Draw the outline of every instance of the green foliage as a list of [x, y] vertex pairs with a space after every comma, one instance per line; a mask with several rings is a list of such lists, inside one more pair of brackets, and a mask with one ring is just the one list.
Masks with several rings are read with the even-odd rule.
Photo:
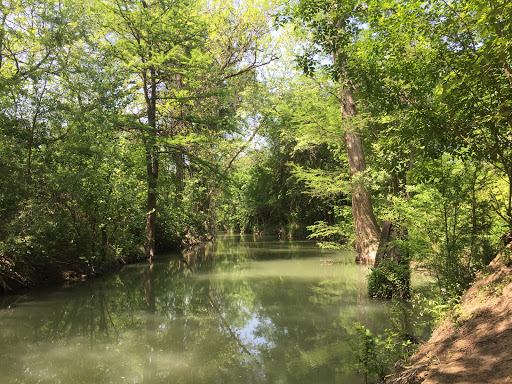
[[389, 259], [383, 259], [379, 266], [371, 268], [371, 272], [368, 277], [368, 292], [371, 297], [388, 299], [393, 298], [397, 298], [404, 299], [409, 298], [410, 294], [409, 288], [410, 276], [410, 268], [408, 262], [404, 263], [398, 264], [393, 260]]
[[[146, 240], [144, 228], [148, 217], [154, 215], [161, 221], [156, 230], [156, 242], [160, 249], [188, 245], [211, 238], [213, 231], [214, 194], [220, 167], [229, 160], [231, 149], [224, 144], [226, 137], [237, 131], [239, 95], [254, 78], [254, 71], [265, 59], [259, 60], [271, 7], [249, 9], [230, 3], [209, 2], [207, 7], [191, 2], [124, 2], [96, 1], [85, 3], [69, 0], [54, 6], [45, 1], [32, 0], [25, 2], [13, 1], [0, 5], [0, 170], [10, 178], [0, 179], [0, 273], [1, 287], [59, 278], [63, 272], [76, 271], [89, 275], [99, 273], [117, 260], [136, 260], [142, 256], [141, 247]], [[148, 155], [159, 182], [148, 184]], [[145, 202], [148, 193], [158, 195], [159, 205], [152, 208]], [[145, 107], [152, 113], [143, 113]]]
[[[112, 57], [100, 50], [92, 37], [91, 9], [85, 5], [75, 7], [67, 3], [54, 9], [32, 1], [17, 8], [11, 1], [10, 15], [16, 24], [2, 24], [5, 41], [1, 44], [2, 70], [2, 81], [9, 81], [10, 76], [16, 78], [16, 89], [0, 89], [0, 102], [2, 106], [0, 134], [2, 141], [0, 148], [0, 166], [11, 173], [12, 179], [1, 179], [0, 184], [0, 240], [2, 244], [0, 256], [10, 268], [1, 270], [2, 279], [10, 288], [48, 279], [59, 279], [62, 272], [71, 271], [87, 274], [98, 272], [118, 258], [134, 254], [139, 239], [133, 229], [139, 218], [137, 202], [141, 192], [135, 174], [123, 173], [137, 155], [135, 150], [128, 159], [129, 144], [115, 142], [119, 136], [112, 124], [113, 117], [127, 104], [123, 91], [123, 73], [109, 66]], [[29, 24], [41, 32], [27, 35], [22, 40], [14, 31], [30, 31]], [[21, 60], [15, 55], [26, 50], [34, 55]], [[32, 18], [28, 15], [36, 9], [41, 9], [40, 16]], [[8, 55], [10, 44], [19, 46]], [[23, 66], [11, 67], [16, 62], [23, 62]]]
[[316, 244], [322, 248], [340, 249], [344, 247], [349, 249], [353, 243], [354, 239], [353, 221], [351, 219], [351, 206], [342, 206], [340, 207], [334, 206], [333, 209], [335, 213], [336, 223], [331, 223], [324, 221], [319, 221], [314, 224], [307, 227], [307, 230], [311, 232], [308, 238], [320, 241]]
[[410, 356], [414, 346], [410, 340], [401, 338], [399, 334], [388, 330], [385, 333], [374, 336], [371, 331], [360, 324], [356, 323], [355, 327], [358, 337], [358, 341], [355, 348], [356, 366], [360, 372], [364, 374], [366, 384], [367, 383], [378, 381], [383, 382], [386, 376], [390, 371], [395, 362], [401, 360], [405, 360]]
[[[284, 8], [269, 2], [112, 1], [62, 1], [58, 6], [41, 0], [11, 1], [0, 6], [0, 170], [5, 177], [0, 180], [0, 277], [3, 286], [10, 281], [25, 282], [43, 269], [48, 276], [73, 268], [91, 274], [119, 258], [140, 258], [148, 215], [157, 217], [155, 240], [160, 250], [211, 238], [216, 224], [240, 232], [270, 232], [312, 237], [327, 247], [350, 246], [354, 239], [350, 198], [352, 193], [343, 138], [345, 126], [340, 114], [339, 89], [350, 85], [358, 111], [357, 126], [364, 140], [367, 170], [361, 177], [370, 190], [377, 219], [403, 223], [409, 235], [405, 244], [415, 262], [429, 268], [447, 302], [464, 291], [478, 270], [499, 253], [499, 236], [511, 228], [512, 176], [510, 51], [511, 34], [506, 22], [511, 6], [503, 1], [490, 7], [478, 0], [424, 3], [419, 1], [338, 2], [301, 0]], [[406, 275], [399, 269], [389, 266], [374, 275], [372, 285], [383, 296]], [[281, 10], [276, 24], [295, 23], [295, 29], [285, 27], [271, 35], [269, 25], [276, 8]], [[282, 61], [257, 74], [255, 70], [275, 60], [278, 51]], [[147, 193], [157, 195], [158, 205], [148, 207]], [[306, 71], [308, 78], [297, 72], [297, 65]], [[248, 150], [247, 137], [256, 144]]]
[[[274, 142], [269, 142], [269, 147], [248, 153], [241, 161], [239, 166], [233, 170], [231, 178], [231, 189], [222, 198], [218, 214], [220, 221], [228, 228], [242, 232], [279, 232], [298, 237], [306, 237], [307, 233], [306, 227], [322, 219], [329, 224], [334, 224], [338, 210], [335, 203], [340, 194], [318, 193], [303, 193], [310, 188], [304, 185], [306, 181], [297, 176], [299, 164], [309, 167], [329, 167], [332, 162], [329, 149], [324, 145], [313, 146], [309, 148], [291, 150], [297, 142], [286, 139], [276, 138]], [[340, 236], [329, 236], [330, 239], [341, 240]], [[273, 129], [282, 129], [280, 126]]]
[[429, 161], [425, 168], [416, 167], [418, 182], [416, 186], [408, 188], [409, 199], [394, 198], [388, 214], [401, 217], [407, 225], [409, 237], [408, 244], [412, 258], [429, 269], [436, 276], [439, 288], [447, 298], [459, 295], [466, 289], [473, 278], [476, 270], [489, 263], [498, 252], [498, 238], [505, 228], [494, 216], [492, 208], [493, 194], [489, 187], [495, 184], [497, 180], [488, 166], [458, 159], [445, 154], [440, 159]]

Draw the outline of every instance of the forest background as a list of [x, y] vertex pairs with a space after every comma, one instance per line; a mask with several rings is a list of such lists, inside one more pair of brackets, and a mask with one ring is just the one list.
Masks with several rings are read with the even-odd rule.
[[421, 264], [435, 276], [441, 296], [447, 299], [461, 295], [479, 270], [500, 252], [512, 227], [512, 76], [509, 63], [512, 57], [512, 5], [506, 1], [457, 0], [453, 1], [344, 1], [304, 0], [288, 3], [265, 1], [157, 1], [101, 0], [95, 1], [13, 0], [0, 4], [0, 286], [3, 291], [55, 279], [67, 272], [89, 275], [100, 273], [118, 261], [153, 260], [157, 252], [212, 240], [217, 229], [317, 239], [322, 246], [355, 248], [361, 261], [373, 264], [383, 222], [392, 222], [403, 234], [395, 241], [407, 258]]

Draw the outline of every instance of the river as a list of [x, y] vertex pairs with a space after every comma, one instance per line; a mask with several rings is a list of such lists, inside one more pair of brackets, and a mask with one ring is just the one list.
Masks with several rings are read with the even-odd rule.
[[[255, 238], [251, 236], [221, 235], [216, 243], [184, 252], [182, 257], [166, 254], [151, 266], [143, 264], [126, 266], [121, 272], [68, 287], [35, 290], [27, 295], [7, 298], [0, 308], [0, 383], [305, 383], [364, 383], [364, 377], [354, 371], [354, 351], [357, 347], [354, 323], [359, 322], [377, 334], [392, 326], [391, 303], [369, 299], [366, 293], [366, 278], [368, 267], [354, 264], [351, 252], [319, 249], [313, 242]], [[416, 331], [423, 334], [426, 328], [419, 327]]]

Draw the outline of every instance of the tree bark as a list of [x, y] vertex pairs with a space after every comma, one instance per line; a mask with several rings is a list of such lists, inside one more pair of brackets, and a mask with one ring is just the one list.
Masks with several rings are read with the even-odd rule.
[[[378, 249], [381, 232], [374, 214], [371, 196], [365, 182], [366, 165], [359, 125], [357, 109], [353, 95], [354, 87], [346, 67], [346, 59], [341, 59], [340, 51], [333, 51], [333, 65], [337, 69], [341, 83], [339, 93], [341, 103], [340, 107], [350, 173], [352, 198], [352, 209], [355, 237], [356, 262], [374, 265]], [[345, 27], [345, 20], [341, 17], [336, 23], [337, 30], [343, 31]]]
[[356, 262], [373, 265], [375, 261], [376, 256], [379, 245], [380, 233], [381, 232], [376, 220], [373, 210], [372, 199], [364, 180], [364, 173], [366, 169], [365, 159], [360, 132], [359, 128], [355, 119], [357, 116], [357, 109], [350, 89], [346, 87], [340, 91], [341, 101], [341, 113], [343, 120], [344, 130], [348, 160], [352, 185], [352, 210], [355, 234]]
[[394, 240], [394, 229], [392, 223], [389, 221], [384, 221], [382, 225], [382, 229], [378, 252], [377, 253], [374, 265], [375, 267], [379, 267], [381, 263], [384, 259], [392, 259], [398, 264], [399, 260], [397, 260], [396, 255], [396, 247], [394, 246], [389, 247], [387, 242]]
[[159, 166], [158, 149], [156, 145], [157, 130], [156, 121], [156, 95], [157, 87], [155, 74], [155, 70], [151, 69], [149, 75], [149, 80], [146, 72], [143, 73], [144, 96], [145, 96], [148, 124], [145, 141], [147, 177], [147, 218], [145, 230], [146, 234], [145, 245], [145, 253], [147, 261], [150, 263], [154, 260], [155, 255], [156, 217], [157, 197]]
[[159, 166], [158, 158], [153, 154], [147, 154], [147, 181], [148, 185], [147, 196], [147, 218], [145, 231], [146, 233], [145, 252], [147, 261], [150, 263], [154, 260], [155, 254], [156, 218], [157, 195], [158, 179], [158, 164]]

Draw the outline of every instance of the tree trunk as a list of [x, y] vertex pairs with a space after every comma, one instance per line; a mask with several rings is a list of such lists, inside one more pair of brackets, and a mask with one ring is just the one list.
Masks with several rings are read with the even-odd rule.
[[393, 245], [391, 246], [388, 245], [389, 242], [394, 240], [395, 235], [393, 226], [390, 221], [384, 221], [382, 225], [381, 238], [380, 237], [379, 248], [376, 257], [374, 265], [375, 267], [379, 267], [381, 263], [384, 259], [393, 259], [397, 265], [400, 261], [397, 257], [396, 246]]
[[[340, 107], [341, 111], [348, 160], [350, 171], [352, 199], [352, 210], [355, 234], [356, 262], [373, 265], [377, 254], [381, 232], [374, 215], [371, 196], [365, 184], [365, 177], [366, 165], [359, 125], [356, 105], [352, 94], [354, 87], [347, 70], [345, 59], [339, 60], [342, 56], [339, 51], [333, 51], [333, 65], [337, 68], [341, 82], [339, 92], [341, 103]], [[341, 17], [336, 23], [338, 30], [343, 31], [345, 27], [345, 20]]]
[[145, 252], [147, 261], [150, 263], [154, 260], [155, 252], [156, 219], [157, 188], [158, 186], [158, 158], [154, 155], [147, 154], [147, 175], [148, 179], [147, 202], [147, 220], [145, 229], [146, 233]]
[[45, 80], [43, 88], [39, 96], [30, 127], [28, 148], [27, 163], [27, 171], [26, 169], [27, 176], [27, 180], [30, 184], [31, 181], [32, 165], [32, 155], [34, 140], [36, 126], [41, 108], [42, 100], [46, 93], [47, 81]]
[[[385, 274], [386, 283], [379, 277], [380, 286], [371, 288], [369, 282], [369, 292], [372, 297], [389, 298], [399, 298], [404, 299], [410, 297], [410, 260], [408, 251], [406, 247], [401, 247], [397, 244], [397, 240], [406, 240], [408, 235], [407, 230], [398, 226], [393, 225], [390, 221], [384, 221], [382, 225], [382, 230], [378, 250], [375, 261], [374, 266], [381, 269], [380, 274]], [[375, 269], [371, 274], [369, 280], [375, 279]]]
[[352, 210], [355, 233], [356, 262], [374, 265], [379, 244], [380, 234], [380, 229], [376, 221], [373, 209], [371, 196], [365, 184], [364, 177], [364, 173], [366, 169], [365, 159], [360, 132], [356, 121], [357, 113], [356, 107], [351, 93], [348, 88], [340, 90], [341, 102], [341, 112], [343, 120], [347, 153], [352, 185]]
[[145, 252], [146, 258], [149, 263], [153, 261], [155, 254], [156, 218], [157, 195], [159, 168], [158, 149], [156, 145], [157, 130], [156, 119], [156, 91], [157, 87], [155, 73], [155, 69], [150, 69], [150, 77], [148, 82], [147, 72], [143, 72], [144, 93], [146, 104], [146, 108], [148, 123], [145, 142], [146, 152], [147, 182], [147, 220], [145, 230], [146, 234], [145, 245]]

